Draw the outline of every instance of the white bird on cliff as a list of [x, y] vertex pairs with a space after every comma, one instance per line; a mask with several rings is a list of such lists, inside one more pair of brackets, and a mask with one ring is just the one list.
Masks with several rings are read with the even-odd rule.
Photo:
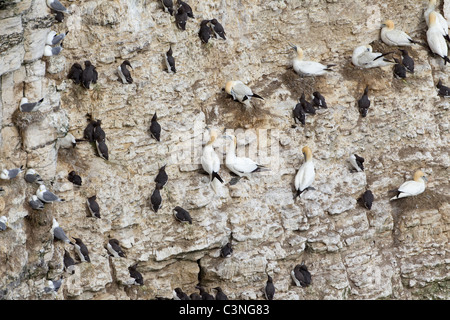
[[51, 30], [47, 36], [46, 43], [47, 45], [51, 45], [50, 46], [59, 44], [66, 36], [69, 32], [69, 31], [64, 32], [66, 33], [57, 34], [57, 32], [52, 30]]
[[55, 56], [59, 54], [62, 50], [63, 48], [60, 46], [52, 47], [48, 45], [45, 45], [44, 52], [44, 56]]
[[42, 186], [41, 184], [36, 192], [36, 195], [39, 199], [45, 203], [60, 202], [66, 201], [65, 200], [60, 198], [53, 193], [47, 190], [45, 185], [43, 183]]
[[363, 157], [361, 157], [356, 154], [350, 152], [348, 159], [348, 160], [352, 166], [357, 172], [361, 172], [364, 171], [364, 164], [363, 166], [364, 161], [365, 161]]
[[414, 196], [420, 194], [424, 192], [426, 187], [425, 182], [427, 179], [424, 174], [421, 170], [417, 170], [414, 174], [414, 176], [413, 180], [408, 181], [404, 182], [398, 189], [391, 190], [398, 193], [396, 195], [389, 200], [394, 200], [406, 197]]
[[53, 222], [51, 230], [51, 232], [55, 238], [64, 242], [68, 244], [74, 245], [74, 243], [70, 241], [70, 240], [66, 235], [64, 231], [60, 226], [56, 219], [54, 218], [53, 217]]
[[295, 177], [294, 185], [297, 192], [294, 199], [306, 190], [315, 190], [311, 186], [314, 181], [315, 177], [315, 172], [314, 163], [312, 159], [312, 151], [308, 146], [302, 147], [302, 151], [305, 161], [301, 166], [298, 171]]
[[392, 65], [396, 63], [386, 59], [383, 57], [394, 52], [383, 53], [375, 52], [374, 53], [371, 45], [362, 45], [355, 48], [352, 55], [352, 62], [356, 67], [363, 68], [367, 68], [382, 67]]
[[444, 38], [448, 41], [450, 41], [449, 35], [448, 32], [448, 23], [446, 19], [440, 13], [435, 10], [436, 6], [436, 0], [429, 0], [429, 3], [427, 8], [424, 13], [424, 17], [427, 25], [429, 28], [429, 16], [432, 11], [436, 14], [437, 23], [441, 26], [442, 30], [442, 34]]
[[448, 57], [448, 47], [444, 37], [442, 35], [441, 27], [437, 21], [437, 16], [435, 12], [431, 12], [429, 15], [429, 27], [426, 34], [429, 47], [432, 52], [437, 55], [444, 59], [444, 66], [448, 62], [450, 62], [450, 60]]
[[0, 173], [0, 178], [5, 180], [9, 180], [15, 178], [19, 173], [23, 172], [23, 166], [19, 167], [21, 168], [16, 168], [8, 170], [9, 169], [3, 169], [1, 175]]
[[40, 108], [44, 98], [41, 98], [39, 101], [30, 103], [26, 97], [23, 97], [21, 100], [19, 109], [20, 109], [21, 112], [32, 112], [36, 111]]
[[247, 107], [251, 107], [250, 101], [252, 97], [264, 100], [264, 98], [257, 94], [253, 92], [251, 88], [246, 85], [242, 82], [238, 80], [234, 81], [229, 81], [226, 83], [225, 90], [228, 94], [232, 96], [234, 101], [238, 101], [242, 103]]
[[213, 147], [213, 143], [214, 143], [218, 135], [216, 130], [212, 129], [210, 132], [210, 139], [203, 149], [203, 151], [201, 159], [201, 163], [204, 170], [209, 174], [210, 178], [210, 182], [215, 192], [215, 184], [213, 184], [213, 180], [217, 180], [222, 183], [224, 182], [218, 173], [220, 169], [220, 159]]
[[68, 13], [66, 14], [71, 14], [71, 13], [60, 1], [56, 0], [46, 0], [47, 6], [53, 10], [57, 12]]
[[24, 177], [26, 181], [30, 183], [34, 183], [35, 182], [39, 184], [43, 184], [44, 182], [40, 175], [33, 169], [31, 168], [29, 168], [26, 172]]
[[403, 31], [398, 29], [395, 29], [393, 20], [387, 20], [382, 24], [381, 35], [381, 40], [386, 44], [390, 46], [411, 46], [417, 42], [413, 40], [410, 36]]
[[320, 76], [332, 71], [331, 67], [335, 66], [334, 64], [324, 65], [318, 62], [312, 61], [303, 61], [303, 50], [299, 47], [295, 45], [289, 44], [292, 48], [297, 54], [295, 58], [292, 61], [293, 68], [295, 72], [301, 76]]
[[1, 216], [0, 219], [0, 231], [4, 231], [6, 230], [8, 226], [8, 222], [7, 222], [8, 220], [6, 216]]

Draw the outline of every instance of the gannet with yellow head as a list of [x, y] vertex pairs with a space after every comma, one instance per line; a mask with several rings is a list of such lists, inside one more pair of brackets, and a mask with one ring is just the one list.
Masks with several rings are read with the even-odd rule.
[[444, 38], [448, 41], [450, 41], [449, 35], [448, 32], [448, 24], [446, 19], [440, 13], [435, 10], [436, 8], [436, 0], [429, 0], [429, 3], [427, 8], [424, 12], [424, 16], [427, 26], [429, 26], [429, 16], [431, 12], [435, 12], [438, 24], [439, 25], [440, 25], [442, 29], [442, 34]]
[[333, 64], [325, 65], [318, 62], [312, 61], [303, 61], [303, 51], [299, 46], [290, 44], [291, 47], [297, 54], [292, 61], [294, 71], [301, 76], [319, 76], [324, 75], [330, 71], [334, 71], [330, 68], [336, 65]]
[[298, 171], [295, 177], [294, 185], [297, 192], [295, 197], [300, 196], [300, 194], [306, 190], [315, 190], [311, 186], [314, 181], [315, 177], [315, 171], [314, 164], [312, 158], [312, 153], [311, 149], [307, 146], [302, 148], [302, 152], [304, 156], [305, 162], [301, 166]]
[[424, 174], [421, 170], [417, 170], [414, 174], [414, 176], [413, 180], [407, 181], [402, 184], [397, 190], [393, 190], [397, 192], [397, 195], [391, 198], [390, 201], [406, 197], [414, 196], [420, 194], [424, 192], [426, 187], [425, 182], [427, 179]]
[[[201, 159], [201, 163], [204, 170], [209, 174], [211, 183], [215, 179], [219, 180], [222, 184], [225, 181], [220, 177], [218, 173], [220, 169], [220, 159], [216, 152], [214, 151], [213, 144], [216, 140], [218, 135], [217, 131], [213, 129], [210, 130], [210, 139], [203, 149], [203, 151]], [[210, 185], [214, 188], [215, 184]]]
[[410, 36], [403, 31], [395, 28], [394, 22], [391, 20], [387, 20], [382, 24], [381, 35], [381, 40], [386, 44], [390, 46], [411, 46], [417, 42], [413, 40]]
[[436, 12], [432, 11], [429, 15], [429, 27], [426, 34], [427, 38], [427, 42], [431, 51], [437, 55], [444, 59], [444, 66], [448, 62], [450, 62], [450, 60], [448, 57], [448, 47], [446, 41], [442, 35], [441, 26], [438, 24]]
[[238, 101], [242, 103], [248, 107], [251, 107], [250, 101], [252, 97], [257, 98], [264, 100], [264, 98], [259, 95], [255, 93], [254, 94], [251, 88], [250, 88], [241, 81], [237, 80], [233, 81], [229, 81], [226, 83], [225, 90], [227, 93], [233, 97], [233, 100]]

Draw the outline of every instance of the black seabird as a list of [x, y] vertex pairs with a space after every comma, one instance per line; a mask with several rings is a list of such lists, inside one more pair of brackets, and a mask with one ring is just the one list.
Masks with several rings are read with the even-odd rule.
[[222, 25], [214, 18], [215, 19], [210, 20], [211, 27], [214, 33], [216, 38], [218, 37], [224, 39], [222, 40], [226, 40], [226, 34]]
[[187, 223], [192, 224], [192, 219], [188, 211], [187, 211], [179, 206], [176, 206], [173, 211], [174, 213], [175, 218], [179, 221], [183, 223]]
[[29, 103], [27, 98], [23, 97], [21, 101], [20, 108], [19, 106], [20, 111], [25, 112], [30, 112], [37, 111], [41, 105], [44, 100], [44, 98], [42, 98], [38, 101], [37, 102]]
[[306, 114], [301, 103], [300, 102], [296, 104], [293, 110], [293, 113], [294, 121], [297, 125], [298, 121], [302, 124], [305, 125]]
[[316, 91], [314, 92], [313, 93], [313, 101], [312, 99], [313, 106], [317, 106], [323, 108], [327, 108], [327, 104], [324, 97], [319, 93], [321, 92]]
[[216, 295], [215, 300], [228, 300], [228, 297], [227, 296], [220, 287], [214, 287], [216, 288], [212, 288], [217, 291]]
[[73, 238], [76, 242], [74, 246], [77, 253], [82, 263], [83, 262], [90, 262], [90, 259], [88, 250], [86, 246], [82, 241], [80, 238], [77, 238], [73, 237]]
[[150, 130], [151, 136], [159, 142], [160, 141], [161, 127], [157, 120], [157, 116], [156, 112], [155, 112], [151, 120]]
[[173, 15], [173, 1], [171, 0], [161, 0], [163, 7], [165, 12], [167, 12], [171, 15]]
[[63, 259], [65, 271], [70, 273], [73, 274], [74, 274], [75, 270], [75, 262], [73, 258], [71, 257], [69, 252], [64, 249], [64, 257]]
[[96, 84], [97, 82], [98, 74], [95, 67], [93, 66], [89, 60], [88, 60], [84, 62], [85, 66], [85, 68], [82, 73], [81, 80], [82, 84], [86, 89], [90, 89], [91, 82], [92, 84]]
[[402, 65], [398, 59], [394, 58], [395, 64], [393, 68], [394, 76], [399, 79], [405, 79], [406, 77], [406, 68]]
[[294, 270], [291, 272], [291, 276], [293, 280], [297, 286], [306, 287], [310, 285], [311, 281], [311, 275], [307, 268], [304, 264], [299, 265], [301, 264], [295, 266]]
[[60, 11], [56, 12], [55, 16], [55, 20], [60, 23], [64, 20], [64, 13], [62, 12], [58, 12]]
[[268, 274], [268, 279], [265, 286], [264, 293], [265, 291], [265, 296], [267, 300], [273, 300], [275, 292], [275, 288], [274, 286], [272, 277], [269, 275]]
[[93, 195], [87, 199], [87, 205], [90, 212], [93, 217], [101, 218], [100, 213], [100, 208], [97, 202], [96, 201], [96, 195]]
[[370, 210], [371, 210], [372, 204], [374, 199], [373, 192], [372, 194], [371, 190], [366, 190], [362, 196], [363, 203], [366, 208]]
[[370, 106], [370, 101], [368, 97], [368, 86], [366, 86], [364, 90], [363, 96], [358, 100], [358, 107], [359, 111], [362, 116], [362, 117], [366, 117], [368, 110]]
[[95, 126], [97, 122], [92, 120], [92, 119], [90, 114], [86, 114], [87, 118], [88, 124], [84, 130], [83, 135], [84, 139], [85, 139], [91, 143], [95, 141], [94, 136]]
[[42, 201], [38, 199], [36, 195], [32, 195], [29, 199], [29, 203], [30, 207], [34, 210], [43, 210], [45, 205]]
[[215, 300], [214, 296], [206, 292], [205, 288], [199, 285], [198, 285], [194, 288], [199, 289], [202, 300]]
[[107, 244], [107, 249], [111, 254], [112, 255], [117, 258], [121, 257], [125, 257], [125, 255], [122, 249], [119, 244], [119, 241], [116, 239], [110, 239]]
[[74, 184], [74, 185], [81, 186], [82, 184], [82, 179], [75, 171], [71, 171], [68, 175], [68, 180]]
[[182, 30], [186, 30], [186, 24], [188, 17], [186, 11], [183, 6], [180, 6], [177, 10], [175, 17], [176, 26], [180, 29]]
[[173, 299], [176, 300], [191, 300], [189, 296], [185, 293], [183, 292], [181, 288], [178, 287], [173, 290]]
[[118, 72], [121, 79], [124, 84], [127, 83], [131, 84], [132, 82], [133, 84], [133, 79], [130, 72], [127, 68], [128, 65], [131, 69], [132, 68], [131, 64], [128, 60], [124, 60], [122, 64], [118, 67]]
[[135, 279], [135, 280], [134, 284], [139, 285], [144, 285], [144, 282], [142, 274], [138, 271], [137, 270], [137, 263], [128, 268], [130, 273], [130, 276]]
[[450, 96], [450, 88], [444, 85], [443, 85], [441, 80], [439, 80], [436, 86], [438, 90], [438, 95], [441, 96], [446, 97]]
[[97, 121], [93, 123], [94, 130], [93, 131], [93, 139], [96, 141], [105, 141], [106, 135], [105, 131], [101, 128], [101, 120], [97, 120]]
[[362, 171], [364, 171], [364, 166], [363, 164], [365, 160], [364, 158], [359, 156], [356, 154], [350, 154], [349, 159], [349, 161], [355, 170], [359, 172]]
[[232, 256], [233, 251], [231, 243], [228, 242], [228, 243], [221, 248], [220, 252], [220, 256], [224, 258], [228, 258]]
[[167, 72], [170, 73], [176, 73], [175, 60], [173, 56], [172, 57], [173, 52], [170, 45], [169, 51], [168, 49], [167, 53], [166, 51], [165, 58], [167, 68]]
[[161, 189], [165, 186], [168, 180], [168, 176], [165, 170], [166, 165], [165, 165], [160, 168], [158, 173], [154, 180], [156, 183], [156, 188]]
[[312, 104], [305, 99], [305, 95], [303, 92], [299, 100], [301, 105], [302, 105], [304, 112], [311, 114], [315, 114], [316, 112], [316, 111]]
[[186, 13], [188, 17], [193, 18], [194, 18], [193, 12], [191, 7], [186, 2], [179, 0], [177, 0], [178, 5], [182, 7], [183, 7], [183, 8]]
[[152, 208], [155, 213], [161, 208], [162, 200], [160, 193], [160, 189], [157, 187], [156, 187], [151, 196], [151, 202]]
[[401, 62], [408, 72], [413, 73], [414, 73], [414, 61], [408, 54], [407, 50], [401, 49], [399, 49], [402, 54], [402, 60]]
[[208, 42], [211, 37], [211, 29], [209, 26], [209, 24], [210, 20], [204, 20], [200, 22], [200, 28], [199, 33], [198, 33], [200, 38], [203, 43], [208, 43]]
[[193, 300], [202, 300], [201, 296], [197, 293], [195, 291], [193, 294], [192, 292], [189, 296], [190, 299]]
[[72, 80], [75, 84], [80, 84], [82, 80], [82, 75], [83, 71], [82, 67], [79, 63], [75, 63], [72, 65], [67, 77]]
[[104, 140], [98, 139], [100, 140], [96, 140], [96, 144], [98, 153], [100, 157], [106, 160], [110, 159], [109, 158], [108, 148]]

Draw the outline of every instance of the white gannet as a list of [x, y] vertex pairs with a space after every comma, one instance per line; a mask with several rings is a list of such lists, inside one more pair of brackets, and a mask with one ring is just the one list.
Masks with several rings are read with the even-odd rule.
[[307, 146], [302, 148], [302, 152], [306, 161], [301, 165], [295, 177], [294, 185], [297, 192], [294, 198], [298, 196], [306, 190], [315, 190], [311, 186], [314, 181], [315, 177], [315, 173], [314, 164], [312, 158], [312, 153], [311, 149]]
[[324, 65], [318, 62], [312, 61], [303, 61], [303, 50], [297, 46], [290, 44], [291, 48], [295, 50], [297, 54], [295, 58], [293, 59], [292, 63], [294, 71], [301, 76], [320, 76], [325, 74], [330, 71], [334, 71], [330, 68], [336, 65], [332, 64]]
[[373, 52], [373, 49], [371, 45], [362, 45], [355, 48], [352, 55], [352, 64], [360, 68], [367, 68], [382, 67], [392, 65], [396, 62], [394, 62], [389, 60], [383, 57], [385, 56], [392, 53], [392, 52], [385, 53]]
[[251, 88], [250, 88], [242, 82], [238, 80], [234, 81], [229, 81], [226, 83], [225, 90], [227, 93], [233, 97], [233, 100], [238, 101], [242, 103], [248, 107], [251, 107], [250, 101], [252, 97], [257, 98], [264, 100], [261, 96], [255, 93], [254, 94]]
[[[210, 139], [206, 145], [204, 146], [202, 155], [201, 159], [201, 163], [204, 170], [209, 174], [211, 183], [215, 179], [219, 180], [222, 184], [225, 181], [220, 177], [218, 173], [220, 169], [220, 159], [213, 147], [213, 143], [214, 143], [218, 135], [216, 130], [212, 129], [210, 132]], [[214, 186], [212, 183], [211, 185], [214, 190]]]
[[407, 181], [402, 184], [398, 189], [392, 190], [398, 193], [397, 194], [397, 195], [391, 198], [390, 201], [395, 200], [401, 198], [413, 196], [420, 194], [424, 192], [426, 186], [425, 183], [427, 180], [424, 173], [420, 170], [419, 170], [414, 173], [414, 180]]
[[391, 20], [387, 20], [382, 24], [381, 33], [381, 40], [386, 44], [390, 46], [410, 46], [416, 43], [410, 36], [403, 31], [398, 29], [394, 29], [394, 22]]
[[429, 0], [429, 3], [427, 8], [424, 12], [424, 16], [427, 26], [429, 26], [429, 15], [431, 12], [435, 12], [438, 24], [441, 26], [442, 30], [442, 34], [445, 39], [449, 41], [450, 41], [449, 35], [448, 32], [448, 23], [446, 19], [439, 12], [435, 11], [436, 5], [436, 0]]
[[448, 47], [446, 42], [443, 36], [442, 37], [441, 26], [437, 22], [437, 17], [435, 12], [431, 12], [429, 16], [429, 27], [426, 34], [427, 38], [427, 42], [431, 51], [441, 57], [444, 61], [444, 66], [448, 62], [450, 62], [450, 60], [447, 55], [448, 55]]

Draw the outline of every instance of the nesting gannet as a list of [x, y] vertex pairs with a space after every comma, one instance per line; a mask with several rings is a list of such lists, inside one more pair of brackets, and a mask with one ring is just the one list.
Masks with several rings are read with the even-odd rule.
[[64, 231], [59, 225], [59, 224], [55, 218], [53, 218], [53, 222], [51, 230], [51, 232], [54, 237], [55, 238], [64, 242], [68, 244], [74, 245], [66, 235]]
[[220, 38], [224, 40], [226, 40], [226, 34], [223, 27], [217, 20], [218, 19], [213, 18], [210, 22], [211, 29], [212, 29], [214, 33], [216, 38]]
[[171, 0], [161, 0], [163, 7], [165, 12], [170, 13], [168, 14], [173, 15], [173, 10], [174, 12], [173, 5], [173, 1]]
[[136, 263], [128, 268], [130, 275], [130, 277], [134, 278], [135, 280], [133, 284], [138, 285], [144, 285], [144, 280], [142, 274], [138, 271], [137, 270], [137, 263]]
[[356, 67], [363, 68], [367, 68], [382, 67], [395, 64], [395, 62], [388, 60], [383, 57], [393, 52], [382, 53], [374, 52], [373, 53], [373, 49], [371, 45], [363, 45], [355, 48], [352, 55], [352, 62]]
[[46, 0], [47, 6], [53, 10], [59, 12], [70, 14], [71, 12], [63, 5], [62, 5], [60, 1], [56, 0]]
[[404, 31], [394, 28], [394, 22], [391, 20], [387, 20], [382, 24], [381, 35], [381, 40], [386, 44], [390, 46], [410, 46], [417, 43], [417, 41], [415, 41], [407, 34]]
[[124, 257], [125, 257], [125, 255], [121, 247], [120, 246], [119, 241], [116, 239], [110, 239], [107, 244], [106, 247], [108, 251], [112, 255], [117, 258]]
[[372, 204], [374, 200], [374, 197], [372, 192], [370, 191], [372, 190], [366, 190], [362, 196], [362, 200], [364, 205], [367, 209], [371, 210]]
[[311, 275], [307, 268], [305, 264], [300, 264], [295, 266], [295, 267], [291, 272], [291, 276], [296, 286], [306, 287], [310, 285], [311, 281]]
[[150, 130], [151, 136], [159, 142], [160, 141], [161, 127], [157, 120], [158, 119], [156, 111], [155, 112], [151, 120]]
[[8, 220], [6, 216], [1, 216], [0, 219], [0, 231], [5, 231], [7, 228], [8, 224]]
[[179, 6], [183, 7], [183, 8], [186, 13], [188, 17], [193, 18], [194, 18], [193, 11], [190, 5], [185, 2], [181, 0], [177, 0], [178, 7]]
[[314, 107], [311, 103], [306, 100], [305, 95], [303, 92], [302, 94], [299, 101], [303, 108], [304, 112], [311, 114], [315, 114], [316, 112], [315, 108]]
[[315, 172], [314, 163], [312, 159], [312, 153], [311, 149], [307, 146], [302, 148], [302, 152], [305, 160], [299, 169], [295, 177], [294, 185], [296, 190], [296, 193], [295, 197], [300, 196], [300, 194], [306, 190], [315, 190], [311, 186], [314, 181], [315, 177]]
[[189, 296], [184, 292], [183, 292], [181, 288], [178, 287], [173, 290], [173, 299], [176, 300], [190, 300]]
[[25, 180], [30, 183], [34, 183], [35, 182], [39, 184], [43, 184], [44, 182], [40, 175], [33, 169], [31, 168], [29, 168], [26, 172], [24, 176]]
[[233, 252], [232, 246], [230, 242], [229, 242], [223, 246], [220, 251], [220, 256], [223, 258], [230, 258]]
[[81, 82], [84, 88], [88, 89], [92, 88], [89, 86], [92, 84], [96, 84], [98, 79], [98, 74], [96, 70], [96, 67], [88, 60], [84, 62], [85, 66], [85, 68], [82, 73], [81, 78]]
[[80, 84], [82, 80], [82, 76], [83, 70], [82, 66], [78, 63], [75, 63], [72, 65], [67, 77], [72, 80], [76, 84]]
[[448, 57], [448, 47], [444, 37], [442, 36], [441, 27], [437, 22], [437, 17], [435, 12], [431, 12], [429, 15], [429, 27], [426, 33], [427, 38], [427, 42], [431, 51], [435, 54], [441, 57], [444, 61], [444, 66], [448, 62], [450, 62], [450, 60]]
[[78, 255], [82, 263], [83, 262], [91, 262], [90, 260], [88, 248], [86, 246], [80, 238], [77, 238], [73, 237], [73, 238], [75, 241], [74, 247], [76, 252]]
[[51, 30], [47, 36], [46, 40], [46, 44], [50, 46], [59, 44], [66, 36], [69, 32], [70, 31], [67, 31], [64, 33], [57, 34], [57, 32], [52, 30]]
[[442, 36], [448, 41], [450, 41], [449, 35], [448, 32], [448, 24], [446, 19], [439, 12], [435, 11], [436, 7], [436, 0], [429, 0], [429, 3], [427, 8], [424, 12], [424, 16], [427, 26], [429, 26], [429, 16], [432, 11], [436, 14], [436, 17], [438, 24], [441, 28], [442, 32]]
[[325, 99], [323, 95], [321, 95], [321, 93], [317, 91], [313, 92], [313, 98], [312, 102], [313, 106], [317, 106], [321, 108], [327, 108], [327, 104]]
[[210, 139], [203, 149], [201, 160], [202, 168], [208, 173], [210, 177], [210, 183], [215, 179], [219, 180], [222, 184], [225, 181], [220, 177], [218, 173], [220, 169], [220, 159], [213, 147], [213, 143], [214, 143], [218, 135], [216, 130], [210, 130]]
[[188, 211], [184, 209], [179, 206], [176, 206], [173, 211], [174, 216], [176, 219], [177, 220], [183, 223], [187, 223], [192, 224], [192, 219]]
[[352, 166], [357, 172], [361, 172], [364, 171], [364, 166], [363, 164], [365, 160], [364, 159], [364, 158], [350, 152], [348, 159], [348, 160]]
[[77, 186], [81, 186], [82, 184], [82, 178], [74, 171], [70, 171], [68, 175], [68, 180], [73, 183], [73, 184]]
[[240, 177], [247, 176], [247, 177], [252, 173], [258, 172], [266, 170], [270, 170], [265, 167], [256, 163], [256, 162], [249, 158], [245, 157], [236, 157], [236, 148], [237, 144], [236, 137], [231, 135], [225, 135], [224, 137], [230, 140], [229, 145], [229, 150], [227, 150], [225, 163], [227, 168], [234, 173]]
[[272, 277], [269, 275], [268, 274], [268, 279], [265, 286], [264, 291], [266, 299], [267, 300], [273, 300], [275, 292], [275, 288], [274, 286]]
[[358, 101], [358, 107], [359, 111], [362, 116], [362, 117], [366, 117], [367, 113], [371, 103], [368, 97], [368, 85], [365, 86], [364, 92], [362, 96]]
[[45, 45], [44, 50], [44, 56], [55, 56], [59, 54], [63, 49], [61, 46], [52, 47], [48, 45]]
[[96, 200], [96, 195], [92, 195], [94, 196], [89, 197], [86, 202], [89, 210], [92, 216], [97, 218], [101, 218], [100, 212], [100, 208]]
[[118, 73], [121, 79], [124, 84], [129, 84], [133, 83], [133, 79], [130, 72], [127, 68], [127, 66], [128, 66], [133, 69], [133, 68], [129, 60], [124, 60], [120, 66], [118, 68]]
[[330, 71], [334, 71], [331, 69], [335, 64], [324, 65], [320, 63], [313, 61], [303, 61], [303, 50], [299, 47], [295, 45], [289, 45], [296, 51], [297, 55], [292, 61], [294, 71], [301, 76], [320, 76], [325, 74]]
[[23, 168], [23, 164], [20, 168], [9, 169], [3, 169], [0, 175], [0, 178], [5, 180], [9, 180], [15, 178], [19, 173], [23, 172], [24, 166]]
[[402, 60], [401, 62], [408, 72], [413, 73], [414, 73], [414, 61], [408, 54], [407, 50], [401, 49], [400, 50], [400, 51], [402, 55]]
[[69, 273], [74, 274], [75, 270], [75, 263], [74, 259], [70, 256], [70, 253], [64, 249], [64, 256], [63, 260], [64, 266], [65, 271]]
[[251, 107], [250, 100], [253, 98], [257, 98], [263, 100], [265, 99], [261, 97], [261, 96], [253, 92], [251, 88], [250, 88], [242, 82], [238, 80], [234, 80], [236, 81], [229, 81], [226, 83], [225, 90], [229, 95], [231, 95], [234, 101], [238, 101], [242, 103], [248, 107]]
[[426, 187], [425, 182], [427, 179], [422, 171], [419, 170], [414, 173], [414, 179], [409, 181], [404, 182], [398, 189], [394, 190], [398, 194], [390, 199], [390, 201], [406, 197], [414, 196], [420, 194], [424, 192]]
[[211, 29], [209, 25], [210, 20], [202, 20], [200, 24], [200, 29], [198, 34], [200, 38], [203, 43], [208, 43], [208, 42], [211, 37]]
[[186, 30], [186, 25], [188, 17], [186, 11], [183, 6], [180, 6], [175, 14], [175, 22], [177, 27], [182, 30]]
[[165, 60], [167, 68], [167, 72], [170, 73], [176, 73], [175, 60], [172, 54], [173, 54], [173, 52], [171, 47], [171, 45], [169, 49], [165, 54]]
[[228, 300], [228, 298], [226, 294], [225, 294], [221, 288], [222, 287], [214, 287], [213, 289], [217, 291], [215, 299], [218, 300]]
[[38, 110], [44, 100], [44, 98], [41, 98], [39, 101], [30, 103], [26, 97], [23, 97], [21, 100], [19, 109], [20, 109], [21, 112], [34, 112]]
[[45, 203], [60, 202], [66, 201], [65, 200], [60, 198], [53, 193], [47, 190], [45, 185], [43, 183], [42, 186], [41, 184], [36, 192], [36, 195], [39, 199]]
[[448, 97], [450, 96], [450, 87], [443, 85], [441, 80], [440, 78], [436, 86], [436, 87], [438, 90], [438, 94], [439, 96]]
[[298, 120], [301, 124], [305, 125], [306, 114], [301, 103], [299, 102], [294, 106], [293, 111], [294, 122], [297, 124]]
[[44, 203], [42, 201], [38, 199], [36, 195], [32, 195], [29, 199], [29, 202], [28, 202], [30, 206], [33, 210], [43, 210], [44, 208]]

